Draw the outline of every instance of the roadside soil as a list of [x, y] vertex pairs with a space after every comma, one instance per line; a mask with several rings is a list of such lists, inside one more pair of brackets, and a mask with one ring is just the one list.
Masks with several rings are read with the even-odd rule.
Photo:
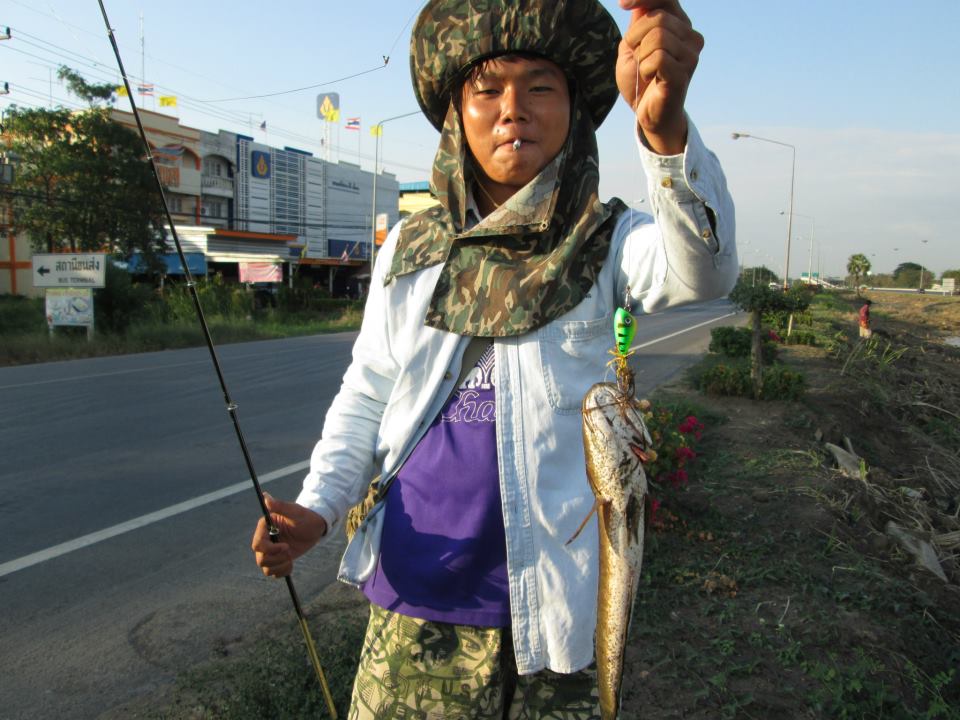
[[[805, 375], [808, 389], [799, 403], [702, 396], [681, 381], [659, 391], [656, 401], [691, 409], [706, 426], [687, 485], [653, 489], [662, 505], [648, 535], [644, 572], [626, 653], [622, 718], [941, 718], [960, 719], [960, 350], [945, 341], [960, 334], [960, 297], [872, 294], [875, 337], [870, 343], [857, 342], [856, 310], [861, 303], [853, 294], [834, 296], [813, 312], [818, 346], [780, 346], [779, 359]], [[106, 712], [102, 718], [197, 718], [326, 717], [323, 703], [297, 631], [290, 622], [278, 622], [228, 649], [212, 649], [209, 663], [185, 671], [176, 685], [145, 701]], [[344, 712], [367, 610], [361, 595], [339, 585], [308, 604], [308, 614], [339, 708]], [[863, 462], [856, 473], [842, 473], [825, 443], [851, 448]]]
[[[813, 323], [822, 347], [781, 346], [779, 359], [805, 375], [808, 389], [802, 402], [786, 403], [706, 397], [678, 384], [664, 394], [700, 405], [707, 419], [705, 442], [687, 488], [664, 491], [664, 516], [648, 549], [645, 581], [636, 609], [624, 711], [643, 718], [960, 718], [960, 521], [960, 351], [944, 341], [960, 332], [960, 298], [876, 293], [871, 299], [875, 337], [869, 349], [856, 342], [858, 300], [851, 294], [832, 303], [837, 309]], [[844, 447], [847, 441], [864, 462], [863, 477], [841, 473], [825, 442]], [[934, 555], [942, 577], [921, 564], [912, 550], [892, 535], [887, 523], [895, 523]]]

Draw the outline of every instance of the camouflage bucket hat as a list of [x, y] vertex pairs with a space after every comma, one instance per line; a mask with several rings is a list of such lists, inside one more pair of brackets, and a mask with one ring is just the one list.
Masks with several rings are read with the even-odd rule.
[[473, 64], [485, 58], [512, 53], [531, 53], [553, 61], [573, 80], [596, 127], [600, 125], [615, 103], [619, 94], [615, 80], [616, 61], [621, 34], [614, 20], [597, 0], [430, 0], [421, 12], [413, 29], [411, 40], [411, 75], [418, 101], [425, 115], [438, 130], [442, 129], [450, 102], [450, 94]]

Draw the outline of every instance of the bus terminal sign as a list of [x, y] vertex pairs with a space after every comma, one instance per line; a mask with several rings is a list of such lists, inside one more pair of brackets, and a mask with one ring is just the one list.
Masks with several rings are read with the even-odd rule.
[[103, 288], [105, 284], [106, 255], [102, 253], [84, 253], [82, 254], [34, 254], [32, 260], [32, 279], [35, 288], [55, 288], [72, 287]]

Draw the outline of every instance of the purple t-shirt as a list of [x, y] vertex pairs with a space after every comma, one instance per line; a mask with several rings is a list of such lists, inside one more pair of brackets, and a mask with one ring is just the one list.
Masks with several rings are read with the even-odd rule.
[[492, 627], [510, 626], [505, 536], [501, 506], [495, 432], [494, 350], [491, 345], [452, 396], [402, 467], [387, 494], [380, 557], [376, 570], [363, 588], [368, 599], [379, 606], [412, 617], [448, 623]]

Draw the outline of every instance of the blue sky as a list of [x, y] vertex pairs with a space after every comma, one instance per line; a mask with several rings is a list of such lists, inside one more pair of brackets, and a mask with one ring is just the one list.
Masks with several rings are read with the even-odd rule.
[[[792, 276], [819, 262], [825, 274], [841, 273], [850, 254], [861, 251], [871, 257], [875, 271], [890, 272], [899, 262], [918, 261], [937, 272], [960, 267], [960, 245], [954, 235], [954, 194], [960, 187], [960, 64], [955, 50], [960, 11], [958, 0], [918, 0], [914, 4], [857, 0], [816, 0], [800, 3], [765, 0], [686, 0], [684, 7], [707, 42], [688, 97], [688, 112], [724, 166], [736, 206], [741, 259], [746, 265], [765, 264], [782, 273], [787, 235], [791, 157], [789, 148], [749, 139], [731, 140], [730, 133], [737, 130], [796, 146], [796, 180], [790, 266]], [[378, 120], [418, 110], [410, 85], [408, 57], [409, 23], [421, 0], [288, 1], [271, 4], [241, 0], [229, 4], [175, 0], [105, 0], [129, 74], [140, 77], [139, 13], [144, 13], [147, 80], [179, 99], [176, 111], [184, 124], [209, 130], [221, 128], [247, 133], [276, 146], [289, 145], [318, 153], [323, 128], [314, 111], [317, 93], [339, 92], [343, 117], [362, 117], [361, 133], [337, 129], [331, 136], [343, 159], [373, 167], [374, 142], [366, 128]], [[0, 111], [12, 104], [47, 105], [50, 93], [50, 69], [64, 62], [97, 81], [118, 77], [96, 0], [0, 0], [0, 27], [10, 25], [15, 39], [0, 42], [0, 81], [10, 82], [13, 93], [0, 98]], [[617, 195], [634, 204], [646, 196], [643, 174], [633, 158], [630, 109], [620, 104], [600, 130], [602, 196]], [[438, 135], [421, 116], [389, 122], [383, 138], [382, 165], [403, 181], [427, 179]], [[371, 72], [319, 88], [270, 98], [222, 101], [323, 83], [366, 71]], [[624, 28], [628, 17], [612, 0], [603, 1]], [[73, 101], [53, 77], [53, 102]]]

